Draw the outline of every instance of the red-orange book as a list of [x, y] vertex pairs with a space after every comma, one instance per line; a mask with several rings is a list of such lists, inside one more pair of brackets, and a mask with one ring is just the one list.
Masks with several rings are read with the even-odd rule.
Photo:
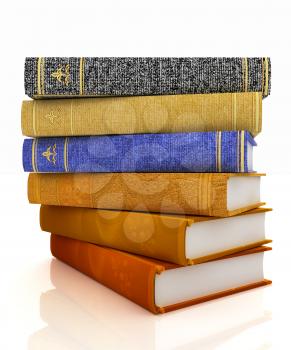
[[236, 293], [272, 283], [265, 279], [263, 273], [263, 264], [264, 252], [272, 249], [264, 246], [247, 250], [208, 262], [190, 266], [180, 266], [175, 264], [131, 254], [81, 241], [52, 234], [51, 239], [51, 253], [57, 258], [134, 302], [154, 313], [163, 313]]

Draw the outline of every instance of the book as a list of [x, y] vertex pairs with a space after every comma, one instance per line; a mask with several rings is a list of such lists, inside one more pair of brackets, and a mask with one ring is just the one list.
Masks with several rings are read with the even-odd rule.
[[22, 131], [25, 136], [36, 137], [101, 135], [116, 134], [157, 133], [230, 130], [248, 130], [254, 137], [261, 131], [262, 123], [262, 92], [245, 92], [243, 93], [164, 95], [149, 96], [115, 97], [81, 98], [77, 99], [43, 99], [26, 101], [22, 102], [21, 119]]
[[271, 64], [269, 58], [247, 58], [207, 57], [203, 58], [179, 57], [28, 57], [25, 61], [25, 93], [29, 96], [35, 98], [90, 96], [116, 96], [139, 95], [159, 95], [207, 93], [246, 92], [261, 91], [264, 97], [270, 94], [271, 74]]
[[52, 255], [109, 288], [154, 313], [163, 313], [214, 299], [271, 283], [263, 277], [263, 262], [264, 252], [272, 249], [267, 247], [258, 247], [201, 264], [183, 267], [158, 260], [142, 257], [108, 248], [101, 247], [96, 245], [52, 234], [51, 239], [51, 249]]
[[102, 173], [127, 172], [253, 172], [252, 160], [253, 148], [256, 144], [251, 135], [246, 131], [219, 131], [215, 132], [204, 132], [182, 133], [121, 135], [103, 136], [64, 137], [29, 139], [24, 139], [23, 150], [23, 167], [26, 172], [47, 172], [54, 173], [67, 172], [76, 173], [93, 172]]
[[260, 178], [263, 174], [253, 173], [131, 173], [99, 173], [43, 174], [30, 173], [28, 179], [28, 198], [30, 203], [64, 206], [84, 207], [91, 208], [166, 213], [213, 216], [231, 216], [264, 205], [260, 198]]
[[229, 218], [222, 218], [195, 216], [166, 215], [134, 212], [103, 210], [73, 207], [47, 206], [43, 205], [40, 210], [40, 226], [43, 231], [52, 232], [65, 237], [76, 239], [136, 254], [150, 257], [186, 266], [207, 261], [243, 250], [252, 248], [272, 242], [266, 238], [265, 229], [265, 213], [271, 209], [260, 208], [252, 210], [240, 215]]

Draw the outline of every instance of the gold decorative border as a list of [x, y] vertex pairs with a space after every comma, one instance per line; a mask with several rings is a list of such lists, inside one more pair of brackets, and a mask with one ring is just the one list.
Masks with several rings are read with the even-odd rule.
[[256, 132], [259, 132], [259, 117], [260, 101], [260, 94], [261, 93], [257, 92], [255, 94], [255, 128]]
[[248, 58], [242, 58], [242, 69], [243, 75], [242, 79], [243, 83], [243, 91], [247, 92], [248, 90]]
[[43, 57], [39, 57], [38, 59], [37, 68], [37, 87], [38, 95], [42, 96], [43, 94], [44, 96], [44, 70], [45, 60]]
[[36, 112], [35, 110], [36, 108], [36, 102], [34, 99], [32, 102], [32, 118], [33, 132], [33, 136], [37, 136], [36, 125], [36, 114], [35, 116]]
[[236, 152], [237, 157], [236, 157], [237, 159], [237, 163], [236, 161], [237, 167], [237, 171], [240, 172], [240, 161], [239, 163], [240, 155], [240, 131], [237, 131], [237, 154]]
[[32, 148], [32, 167], [34, 172], [38, 172], [37, 161], [37, 151], [38, 139], [33, 139]]
[[235, 130], [236, 130], [237, 114], [237, 95], [238, 94], [234, 93], [232, 95], [232, 129]]
[[64, 147], [64, 164], [65, 172], [68, 172], [68, 137], [65, 138]]
[[265, 62], [264, 58], [261, 59], [262, 63], [262, 76], [261, 91], [263, 96], [264, 96], [264, 92], [265, 80]]
[[37, 91], [38, 95], [41, 95], [41, 72], [40, 74], [41, 70], [41, 59], [39, 56], [37, 66]]
[[218, 131], [216, 134], [216, 168], [217, 172], [221, 172], [221, 131]]
[[79, 76], [79, 94], [82, 95], [84, 94], [84, 59], [82, 56], [80, 59]]
[[267, 96], [268, 94], [268, 85], [269, 79], [268, 74], [268, 70], [269, 66], [268, 68], [269, 61], [268, 63], [268, 58], [266, 58], [268, 57], [264, 58], [264, 61], [265, 65], [264, 63], [265, 71], [265, 77], [264, 96]]
[[73, 99], [71, 99], [70, 106], [70, 125], [71, 135], [74, 135], [73, 122]]
[[240, 158], [241, 172], [244, 172], [245, 168], [244, 170], [244, 147], [245, 135], [245, 131], [241, 131], [240, 146]]

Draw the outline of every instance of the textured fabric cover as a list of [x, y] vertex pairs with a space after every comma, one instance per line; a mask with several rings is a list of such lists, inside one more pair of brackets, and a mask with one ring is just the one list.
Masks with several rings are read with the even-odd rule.
[[[214, 252], [210, 254], [198, 257], [194, 259], [187, 259], [185, 249], [185, 238], [187, 227], [197, 223], [217, 219], [216, 217], [167, 215], [121, 211], [115, 211], [73, 207], [50, 206], [42, 205], [40, 211], [40, 223], [42, 230], [49, 232], [54, 232], [60, 235], [132, 253], [146, 256], [182, 265], [189, 265], [199, 263], [240, 251], [265, 244], [270, 242], [270, 240], [248, 242], [248, 244], [235, 246], [231, 248]], [[271, 209], [259, 208], [247, 212], [246, 215], [250, 215], [258, 213], [263, 213]]]
[[133, 57], [88, 57], [84, 58], [76, 57], [48, 57], [44, 58], [28, 57], [25, 62], [25, 92], [29, 97], [78, 96], [97, 96], [146, 95], [208, 93], [243, 92], [254, 91], [261, 91], [265, 97], [270, 93], [271, 64], [269, 58], [233, 58], [219, 57], [193, 58], [147, 57], [143, 58]]
[[248, 132], [240, 131], [227, 131], [223, 132], [204, 132], [161, 134], [145, 134], [104, 136], [53, 138], [25, 139], [23, 149], [23, 162], [24, 170], [30, 172], [142, 172], [245, 172], [252, 171], [248, 164], [248, 142], [255, 146], [255, 142]]
[[57, 99], [50, 99], [23, 101], [22, 108], [22, 131], [24, 135], [34, 137], [99, 135], [118, 134], [153, 133], [234, 130], [248, 130], [254, 137], [260, 132], [262, 124], [262, 92], [251, 93], [197, 94], [119, 97], [112, 97]]
[[[236, 288], [201, 297], [161, 308], [155, 304], [155, 276], [168, 269], [175, 269], [181, 267], [177, 265], [153, 259], [142, 257], [127, 253], [72, 239], [51, 234], [51, 251], [53, 256], [99, 282], [132, 301], [154, 313], [162, 313], [207, 301], [220, 297], [232, 294], [271, 283], [270, 281], [264, 280], [250, 285], [240, 286]], [[259, 247], [230, 255], [223, 258], [230, 259], [243, 255], [261, 253], [272, 249], [267, 247]]]
[[92, 208], [122, 210], [130, 210], [142, 212], [173, 213], [181, 214], [213, 216], [220, 216], [224, 217], [237, 214], [260, 206], [265, 204], [261, 202], [234, 210], [228, 211], [227, 206], [227, 181], [232, 176], [262, 176], [262, 174], [250, 173], [229, 174], [223, 173], [92, 173], [58, 174], [40, 174], [30, 173], [28, 180], [28, 198], [31, 203]]

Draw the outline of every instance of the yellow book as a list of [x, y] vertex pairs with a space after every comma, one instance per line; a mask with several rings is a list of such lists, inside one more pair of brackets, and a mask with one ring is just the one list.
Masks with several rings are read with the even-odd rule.
[[180, 265], [189, 265], [201, 263], [272, 242], [265, 235], [265, 213], [271, 209], [259, 208], [251, 210], [233, 217], [227, 218], [159, 214], [128, 211], [117, 211], [64, 206], [54, 206], [42, 205], [40, 211], [40, 224], [43, 231], [52, 232], [62, 236], [132, 253], [174, 263]]
[[198, 94], [151, 96], [117, 97], [37, 100], [23, 101], [22, 108], [22, 131], [24, 135], [32, 137], [99, 135], [120, 134], [151, 133], [161, 133], [228, 130], [248, 130], [254, 137], [261, 131], [262, 121], [262, 94], [258, 92], [247, 92], [244, 93]]
[[232, 216], [265, 204], [260, 200], [260, 178], [263, 174], [251, 173], [67, 173], [63, 174], [41, 173], [30, 173], [28, 181], [28, 202], [40, 204], [105, 209], [190, 215], [216, 216], [223, 217]]

